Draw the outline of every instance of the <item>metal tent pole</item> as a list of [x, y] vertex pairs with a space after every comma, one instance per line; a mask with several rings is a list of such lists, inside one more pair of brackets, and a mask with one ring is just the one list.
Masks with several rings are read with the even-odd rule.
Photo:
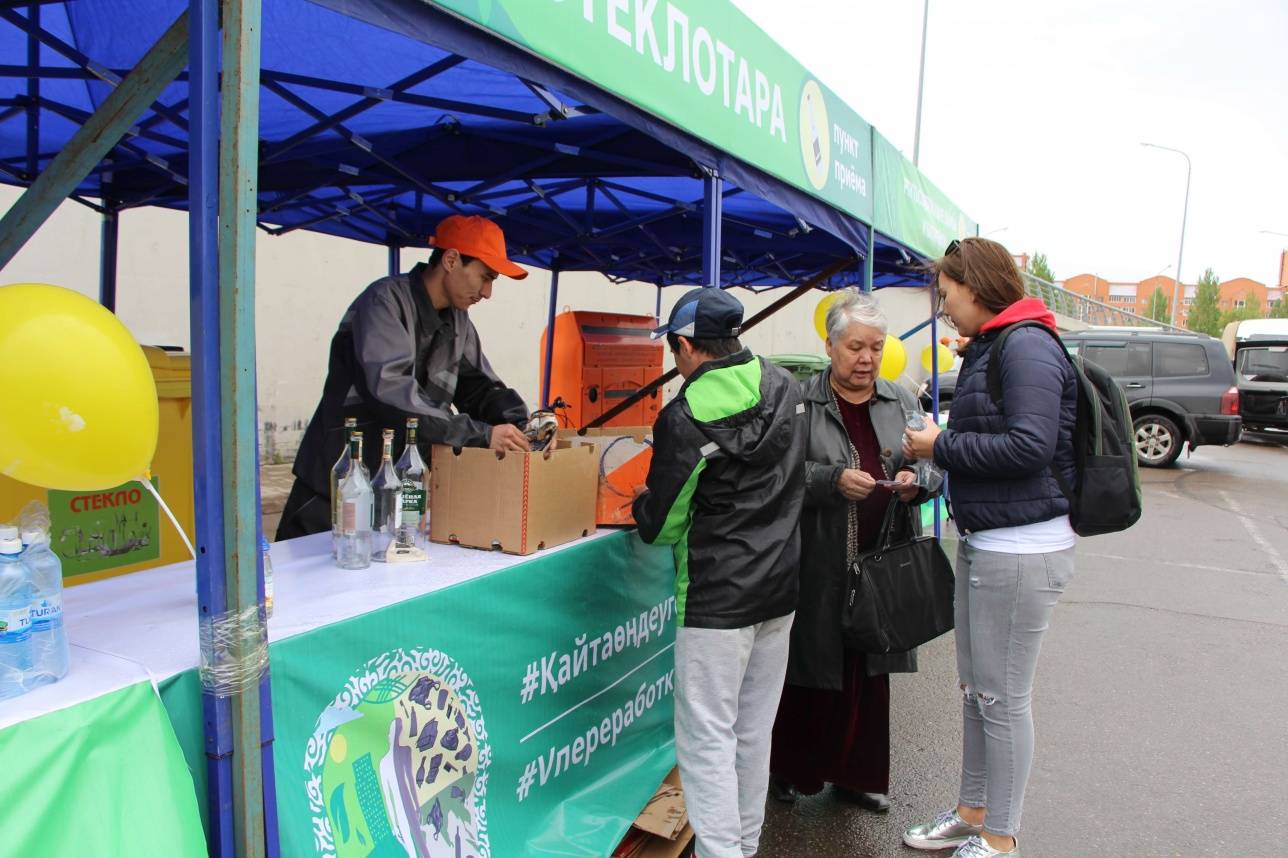
[[868, 228], [868, 247], [864, 262], [863, 291], [870, 292], [874, 290], [875, 286], [874, 282], [875, 258], [875, 231], [874, 226], [870, 224]]
[[102, 215], [100, 253], [100, 304], [115, 313], [116, 307], [118, 256], [119, 214], [110, 201], [104, 200], [105, 210]]
[[[218, 0], [190, 0], [189, 159], [189, 269], [193, 455], [197, 591], [201, 624], [225, 612], [224, 515], [220, 469], [222, 463], [218, 267]], [[230, 858], [234, 855], [232, 785], [232, 726], [230, 701], [203, 688], [202, 701], [207, 777], [208, 847], [211, 857]]]
[[550, 409], [551, 378], [553, 358], [557, 302], [559, 279], [559, 271], [557, 267], [552, 267], [546, 333], [545, 352], [543, 358], [543, 366], [541, 400], [543, 409]]
[[703, 287], [721, 287], [722, 217], [723, 181], [717, 174], [711, 173], [704, 178], [703, 260]]
[[[932, 364], [930, 385], [932, 410], [931, 418], [937, 422], [939, 413], [938, 346], [937, 324], [938, 316], [937, 284], [932, 283], [930, 287], [930, 329]], [[940, 517], [940, 497], [936, 496], [933, 501], [934, 534], [937, 540], [941, 537], [942, 527]]]
[[388, 272], [390, 276], [396, 276], [401, 273], [400, 248], [399, 246], [392, 244], [388, 246]]
[[[220, 383], [222, 411], [225, 590], [228, 614], [240, 618], [234, 657], [245, 659], [263, 642], [265, 628], [252, 619], [259, 610], [263, 565], [255, 528], [242, 523], [258, 519], [257, 415], [256, 411], [254, 281], [258, 175], [258, 137], [261, 3], [257, 0], [222, 0], [219, 193], [219, 283]], [[255, 858], [265, 855], [265, 804], [276, 799], [265, 795], [261, 746], [261, 685], [251, 684], [231, 696], [233, 733], [232, 764], [234, 842], [238, 857]]]

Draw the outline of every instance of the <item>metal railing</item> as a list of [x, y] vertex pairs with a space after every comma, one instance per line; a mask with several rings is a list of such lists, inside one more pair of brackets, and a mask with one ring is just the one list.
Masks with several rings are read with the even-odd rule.
[[1103, 303], [1023, 272], [1027, 294], [1033, 297], [1041, 298], [1054, 313], [1094, 326], [1150, 327], [1171, 331], [1183, 331], [1187, 329], [1151, 319]]

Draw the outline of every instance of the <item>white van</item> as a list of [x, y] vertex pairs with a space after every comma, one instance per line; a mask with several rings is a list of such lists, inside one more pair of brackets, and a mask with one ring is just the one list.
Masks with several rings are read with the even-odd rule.
[[1288, 319], [1258, 319], [1231, 323], [1224, 328], [1222, 340], [1233, 362], [1240, 395], [1240, 410], [1246, 430], [1288, 430]]

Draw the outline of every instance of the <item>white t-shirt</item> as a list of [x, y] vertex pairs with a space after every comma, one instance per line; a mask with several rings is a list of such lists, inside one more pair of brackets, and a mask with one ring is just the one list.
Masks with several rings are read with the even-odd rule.
[[1047, 521], [1011, 527], [996, 528], [978, 531], [965, 535], [964, 540], [971, 546], [979, 550], [1012, 554], [1038, 554], [1054, 552], [1074, 547], [1077, 538], [1070, 522], [1069, 517], [1065, 515]]

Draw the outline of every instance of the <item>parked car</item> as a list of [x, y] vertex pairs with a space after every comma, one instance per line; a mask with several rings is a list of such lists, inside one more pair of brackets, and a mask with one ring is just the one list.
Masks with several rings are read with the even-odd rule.
[[1288, 430], [1288, 319], [1258, 319], [1231, 323], [1224, 329], [1223, 340], [1226, 349], [1233, 361], [1240, 395], [1240, 409], [1245, 428], [1249, 430]]
[[1174, 463], [1186, 444], [1192, 450], [1203, 445], [1232, 445], [1240, 439], [1243, 423], [1238, 405], [1240, 395], [1231, 361], [1221, 341], [1201, 334], [1155, 331], [1090, 331], [1062, 334], [1067, 348], [1106, 369], [1125, 389], [1134, 420], [1136, 449], [1140, 465], [1159, 468]]

